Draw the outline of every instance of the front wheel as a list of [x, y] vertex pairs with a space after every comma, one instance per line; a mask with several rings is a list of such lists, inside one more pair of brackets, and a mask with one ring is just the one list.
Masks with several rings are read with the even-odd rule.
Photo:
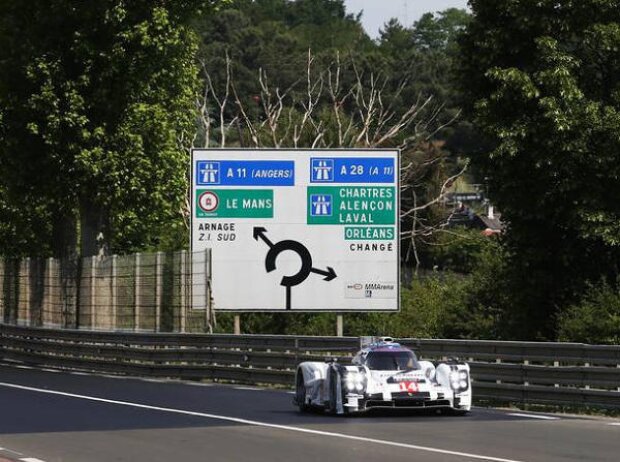
[[310, 409], [307, 403], [306, 405], [306, 392], [305, 385], [303, 377], [303, 374], [298, 374], [297, 382], [296, 385], [296, 389], [295, 400], [298, 406], [300, 412], [306, 412]]
[[329, 388], [329, 405], [327, 406], [327, 410], [330, 414], [337, 415], [337, 381], [339, 378], [333, 370], [330, 375]]

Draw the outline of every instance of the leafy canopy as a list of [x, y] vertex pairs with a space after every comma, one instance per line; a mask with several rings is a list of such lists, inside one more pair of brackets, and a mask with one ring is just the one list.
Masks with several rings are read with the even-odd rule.
[[488, 152], [474, 157], [474, 162], [488, 181], [489, 190], [509, 224], [508, 243], [511, 250], [511, 279], [515, 296], [512, 319], [521, 337], [552, 338], [555, 334], [555, 317], [559, 308], [578, 298], [587, 280], [614, 279], [619, 272], [620, 242], [620, 162], [620, 58], [620, 2], [616, 0], [585, 0], [581, 1], [471, 0], [474, 17], [462, 41], [461, 84], [476, 123], [494, 146]]
[[[100, 233], [115, 252], [154, 246], [169, 228], [181, 233], [182, 221], [178, 212], [185, 192], [187, 158], [184, 148], [193, 130], [194, 93], [198, 82], [194, 56], [198, 43], [188, 24], [192, 16], [217, 2], [192, 0], [165, 2], [106, 0], [84, 3], [67, 0], [2, 2], [0, 6], [0, 112], [2, 119], [0, 138], [0, 177], [4, 188], [0, 195], [7, 211], [19, 207], [24, 215], [35, 216], [39, 206], [57, 222], [52, 226], [75, 230], [79, 221], [82, 235], [82, 254], [93, 252], [95, 237]], [[57, 253], [63, 253], [48, 231], [42, 226], [39, 241]], [[5, 230], [4, 239], [11, 239], [11, 230]], [[69, 236], [66, 244], [76, 246]]]

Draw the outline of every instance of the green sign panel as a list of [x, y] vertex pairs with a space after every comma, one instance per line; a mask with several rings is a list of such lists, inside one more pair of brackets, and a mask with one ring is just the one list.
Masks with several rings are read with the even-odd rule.
[[312, 186], [307, 188], [307, 223], [315, 225], [394, 225], [396, 213], [396, 192], [394, 187], [368, 186]]
[[358, 226], [352, 227], [346, 226], [344, 229], [344, 236], [345, 240], [393, 240], [395, 237], [395, 227], [375, 226]]
[[196, 217], [199, 218], [273, 218], [273, 190], [259, 189], [261, 190], [235, 189], [196, 189], [195, 203]]

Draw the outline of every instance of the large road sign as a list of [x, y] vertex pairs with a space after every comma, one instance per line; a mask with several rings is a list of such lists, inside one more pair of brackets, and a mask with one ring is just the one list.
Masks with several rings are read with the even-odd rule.
[[215, 310], [252, 311], [389, 311], [399, 309], [399, 154], [397, 150], [286, 150], [196, 149], [192, 151], [192, 253], [212, 248], [212, 283]]

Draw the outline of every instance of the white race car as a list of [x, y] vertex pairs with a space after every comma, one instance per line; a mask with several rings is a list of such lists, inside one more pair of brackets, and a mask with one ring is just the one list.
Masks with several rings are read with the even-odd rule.
[[334, 361], [328, 362], [302, 362], [296, 369], [296, 388], [294, 402], [302, 412], [314, 408], [323, 409], [336, 414], [346, 414], [363, 412], [376, 408], [444, 408], [459, 414], [465, 414], [471, 409], [472, 393], [469, 364], [453, 360], [440, 362], [436, 365], [428, 361], [418, 361], [413, 351], [395, 342], [389, 337], [384, 337], [364, 346], [354, 357], [350, 364], [342, 364]]

